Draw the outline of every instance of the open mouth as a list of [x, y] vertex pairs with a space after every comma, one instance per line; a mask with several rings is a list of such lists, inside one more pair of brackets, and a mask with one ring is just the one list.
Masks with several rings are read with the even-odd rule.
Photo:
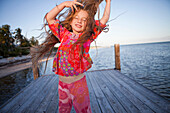
[[83, 25], [75, 24], [76, 27], [81, 28], [82, 26]]

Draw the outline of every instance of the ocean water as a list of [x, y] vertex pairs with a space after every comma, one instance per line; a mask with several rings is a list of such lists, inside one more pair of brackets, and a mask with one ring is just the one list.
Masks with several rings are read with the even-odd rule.
[[165, 42], [163, 43], [159, 43], [143, 44], [133, 45], [121, 46], [120, 50], [121, 60], [121, 66], [122, 70], [121, 72], [125, 74], [127, 76], [131, 78], [146, 87], [169, 100], [170, 100], [170, 42]]
[[[164, 42], [160, 43], [139, 44], [129, 45], [121, 45], [120, 48], [121, 71], [121, 73], [122, 73], [127, 76], [153, 91], [158, 94], [162, 96], [168, 100], [170, 100], [170, 42]], [[10, 75], [2, 78], [0, 78], [0, 105], [1, 105], [10, 98], [14, 95], [21, 90], [32, 81], [33, 81], [33, 77], [32, 70], [31, 68], [24, 70]], [[108, 69], [113, 69], [115, 64], [114, 55], [114, 47], [113, 47], [108, 48], [91, 49], [90, 54], [93, 60], [93, 65], [91, 69], [89, 71], [93, 70]], [[52, 69], [52, 65], [53, 61], [51, 59], [48, 63], [48, 67], [45, 73], [43, 73], [44, 67], [45, 67], [45, 63], [43, 63], [40, 72], [42, 74], [53, 74]]]

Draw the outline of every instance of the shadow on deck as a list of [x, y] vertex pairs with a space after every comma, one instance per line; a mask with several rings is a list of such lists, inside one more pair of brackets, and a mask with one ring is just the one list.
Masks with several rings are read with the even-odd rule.
[[[92, 111], [95, 113], [103, 113], [101, 112], [108, 113], [155, 113], [153, 112], [160, 113], [168, 113], [170, 110], [170, 102], [162, 97], [156, 94], [150, 90], [144, 87], [138, 83], [120, 73], [121, 72], [111, 69], [109, 70], [104, 70], [92, 71], [86, 72], [87, 77], [87, 81], [89, 89], [91, 102]], [[3, 105], [0, 109], [0, 113], [14, 112], [16, 113], [24, 112], [34, 113], [32, 112], [40, 113], [44, 112], [45, 113], [53, 113], [58, 112], [58, 76], [52, 75], [48, 76], [43, 76], [34, 81]], [[74, 109], [72, 109], [71, 113], [75, 113]]]

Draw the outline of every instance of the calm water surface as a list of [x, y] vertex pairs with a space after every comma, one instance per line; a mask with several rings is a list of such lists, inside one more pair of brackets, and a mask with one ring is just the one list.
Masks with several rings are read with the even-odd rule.
[[[120, 46], [121, 64], [121, 72], [134, 80], [148, 88], [167, 99], [170, 100], [170, 42], [166, 42], [162, 43], [141, 44], [131, 45], [124, 45]], [[10, 98], [30, 83], [33, 79], [32, 69], [30, 68], [10, 75], [2, 78], [0, 80], [0, 105], [1, 105]], [[109, 69], [114, 68], [114, 49], [115, 48], [112, 47], [108, 48], [101, 48], [97, 50], [94, 49], [89, 51], [93, 60], [93, 67], [89, 70]], [[47, 70], [45, 74], [53, 74], [52, 69], [52, 60], [48, 62], [48, 66]], [[44, 73], [41, 71], [44, 69], [44, 65], [43, 63], [40, 74]]]

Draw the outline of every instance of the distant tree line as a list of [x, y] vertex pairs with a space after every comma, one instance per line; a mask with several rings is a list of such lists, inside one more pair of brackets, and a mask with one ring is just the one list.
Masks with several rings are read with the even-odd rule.
[[28, 40], [28, 39], [21, 34], [22, 30], [19, 28], [15, 29], [14, 31], [10, 30], [10, 25], [2, 25], [2, 27], [0, 27], [0, 56], [3, 57], [16, 56], [20, 56], [29, 54], [29, 47], [31, 47], [33, 45], [38, 45], [39, 42], [32, 36], [32, 38]]

